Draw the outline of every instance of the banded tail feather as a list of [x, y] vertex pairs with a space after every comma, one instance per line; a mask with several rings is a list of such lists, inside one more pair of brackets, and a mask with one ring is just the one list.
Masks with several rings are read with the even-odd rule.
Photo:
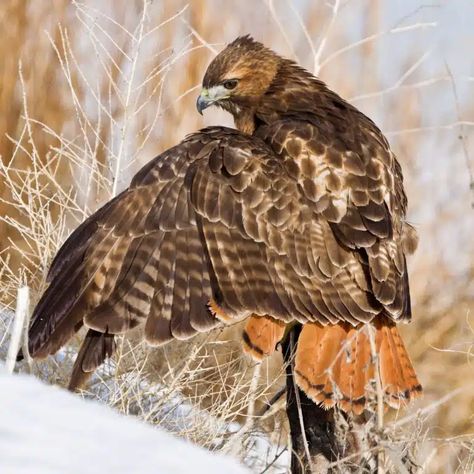
[[346, 323], [327, 326], [323, 326], [318, 323], [304, 323], [298, 342], [295, 365], [296, 380], [301, 389], [314, 401], [329, 409], [337, 404], [343, 411], [359, 414], [363, 412], [373, 391], [371, 384], [376, 375], [376, 366], [375, 357], [378, 358], [379, 375], [384, 398], [387, 404], [394, 408], [399, 408], [421, 395], [422, 390], [405, 347], [395, 324], [385, 317], [375, 323], [375, 347], [376, 355], [372, 353], [367, 326], [353, 327]]

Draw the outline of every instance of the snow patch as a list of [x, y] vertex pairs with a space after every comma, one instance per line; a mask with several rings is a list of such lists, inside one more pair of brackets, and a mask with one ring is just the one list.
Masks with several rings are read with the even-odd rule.
[[212, 453], [143, 423], [136, 419], [121, 415], [109, 408], [92, 401], [83, 399], [57, 387], [49, 386], [30, 376], [0, 373], [0, 472], [7, 474], [85, 474], [105, 473], [124, 474], [136, 473], [145, 474], [182, 474], [192, 472], [196, 474], [244, 474], [249, 472], [235, 461]]

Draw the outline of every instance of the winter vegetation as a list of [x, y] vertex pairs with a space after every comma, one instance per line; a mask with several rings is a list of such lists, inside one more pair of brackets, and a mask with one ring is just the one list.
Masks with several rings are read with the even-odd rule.
[[[33, 374], [47, 384], [65, 386], [77, 351], [75, 343], [44, 362], [15, 361], [16, 350], [25, 346], [25, 330], [31, 309], [44, 288], [46, 273], [52, 258], [70, 232], [91, 213], [126, 186], [140, 166], [193, 131], [211, 124], [231, 125], [230, 116], [216, 110], [199, 116], [194, 107], [205, 67], [225, 43], [246, 32], [319, 75], [333, 89], [374, 119], [388, 138], [403, 167], [409, 203], [409, 219], [419, 232], [421, 244], [409, 263], [414, 321], [401, 330], [425, 391], [424, 397], [404, 411], [387, 411], [367, 428], [367, 436], [376, 438], [384, 453], [384, 473], [469, 473], [474, 471], [474, 317], [474, 238], [474, 147], [474, 61], [472, 57], [474, 9], [468, 1], [439, 2], [371, 0], [261, 0], [254, 2], [205, 0], [175, 1], [69, 1], [3, 0], [0, 6], [0, 57], [0, 359], [7, 361], [5, 370]], [[242, 355], [239, 323], [184, 342], [174, 342], [156, 350], [145, 347], [137, 337], [120, 340], [117, 356], [98, 372], [84, 398], [96, 400], [90, 404], [22, 376], [0, 375], [2, 409], [8, 416], [0, 421], [0, 469], [4, 459], [12, 463], [2, 472], [25, 473], [41, 453], [31, 438], [42, 438], [42, 431], [63, 430], [69, 437], [56, 450], [88, 435], [86, 430], [71, 430], [83, 414], [103, 434], [94, 438], [101, 444], [111, 431], [128, 463], [134, 458], [145, 467], [113, 472], [187, 472], [178, 467], [163, 467], [172, 455], [200, 472], [244, 472], [238, 461], [254, 473], [288, 473], [288, 430], [282, 393], [285, 381], [280, 351], [258, 366]], [[237, 463], [207, 458], [203, 450], [172, 440], [162, 430], [214, 452], [233, 457]], [[333, 472], [367, 472], [350, 458], [331, 465]], [[10, 449], [9, 428], [15, 425], [24, 452], [5, 458]], [[143, 441], [134, 452], [121, 431], [130, 430]], [[90, 439], [77, 448], [100, 456]], [[27, 408], [31, 417], [10, 414]], [[128, 416], [121, 418], [97, 403]], [[47, 418], [59, 421], [55, 426], [47, 425]], [[145, 427], [131, 417], [158, 428]], [[361, 458], [375, 454], [361, 450]], [[76, 472], [96, 472], [83, 467]]]

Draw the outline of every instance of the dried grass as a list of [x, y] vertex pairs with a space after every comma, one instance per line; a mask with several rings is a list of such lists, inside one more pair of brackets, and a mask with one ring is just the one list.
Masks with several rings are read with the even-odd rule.
[[[383, 424], [368, 423], [366, 437], [375, 437], [384, 450], [389, 472], [470, 472], [474, 469], [473, 420], [474, 416], [472, 286], [474, 268], [470, 184], [474, 110], [462, 102], [456, 79], [436, 51], [429, 52], [437, 26], [434, 16], [415, 10], [396, 24], [387, 24], [381, 17], [389, 2], [322, 2], [297, 3], [267, 0], [249, 6], [246, 2], [119, 2], [119, 6], [91, 0], [82, 3], [57, 0], [52, 5], [18, 0], [4, 0], [0, 12], [0, 25], [4, 40], [0, 44], [0, 189], [0, 304], [7, 309], [0, 321], [0, 353], [6, 355], [18, 287], [28, 284], [34, 301], [42, 289], [49, 262], [72, 228], [129, 182], [131, 175], [150, 157], [180, 140], [185, 134], [210, 123], [231, 124], [229, 117], [217, 112], [203, 119], [194, 112], [195, 96], [207, 63], [222, 44], [240, 33], [254, 32], [256, 37], [320, 74], [330, 85], [374, 118], [387, 134], [404, 167], [410, 203], [410, 218], [420, 230], [422, 246], [410, 263], [415, 319], [405, 331], [405, 338], [426, 391], [425, 398], [404, 413], [389, 413]], [[118, 359], [99, 372], [87, 396], [98, 398], [124, 412], [133, 414], [214, 450], [222, 450], [244, 459], [254, 472], [286, 472], [287, 426], [282, 411], [283, 400], [267, 405], [283, 385], [281, 355], [277, 354], [258, 370], [241, 354], [238, 325], [153, 351], [137, 343], [138, 337], [121, 341]], [[51, 382], [65, 385], [77, 347], [73, 344], [46, 362], [18, 367]], [[352, 458], [333, 466], [342, 472], [355, 462]], [[225, 20], [224, 34], [215, 24]], [[398, 59], [390, 62], [386, 56], [396, 53]], [[362, 31], [350, 29], [356, 20]]]

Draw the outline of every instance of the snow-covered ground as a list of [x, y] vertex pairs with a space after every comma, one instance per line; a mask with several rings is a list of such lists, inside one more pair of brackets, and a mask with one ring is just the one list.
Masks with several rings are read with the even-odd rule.
[[192, 472], [196, 474], [242, 474], [249, 473], [234, 460], [213, 454], [132, 418], [120, 415], [107, 407], [91, 401], [82, 399], [56, 387], [48, 386], [31, 376], [6, 374], [2, 372], [0, 376], [0, 473], [5, 474], [105, 474], [109, 473], [120, 474], [182, 474]]

